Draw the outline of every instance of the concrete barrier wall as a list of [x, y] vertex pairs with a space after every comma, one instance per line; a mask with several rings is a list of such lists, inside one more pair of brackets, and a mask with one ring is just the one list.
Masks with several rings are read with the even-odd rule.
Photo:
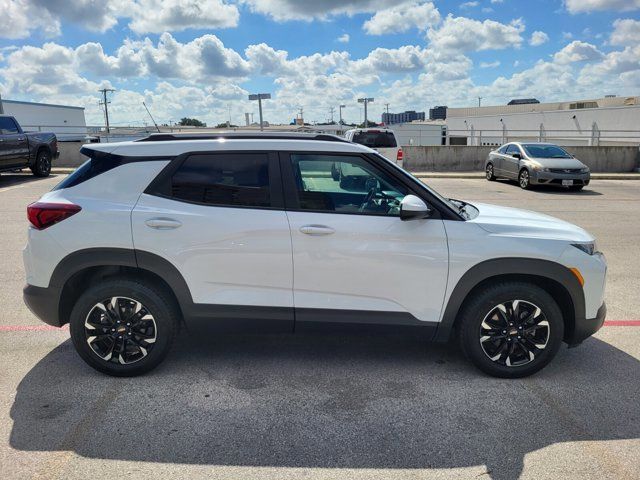
[[53, 162], [53, 167], [77, 168], [89, 158], [80, 153], [80, 149], [85, 142], [62, 142], [58, 141], [58, 148], [61, 156]]
[[[418, 172], [441, 171], [484, 171], [484, 163], [489, 153], [495, 147], [469, 146], [403, 146], [404, 156], [404, 167], [409, 170]], [[573, 154], [594, 172], [620, 173], [632, 172], [640, 167], [640, 148], [631, 146], [602, 146], [596, 147], [582, 146], [565, 147], [567, 151]]]
[[[493, 147], [459, 146], [403, 146], [405, 156], [404, 165], [408, 170], [417, 172], [474, 171], [483, 171], [486, 158]], [[632, 172], [640, 167], [640, 151], [638, 147], [618, 146], [602, 146], [598, 147], [579, 146], [575, 147], [564, 147], [573, 154], [595, 172], [617, 173]], [[87, 157], [79, 153], [83, 142], [59, 142], [60, 157], [54, 163], [54, 167], [69, 167], [76, 168], [86, 161]]]

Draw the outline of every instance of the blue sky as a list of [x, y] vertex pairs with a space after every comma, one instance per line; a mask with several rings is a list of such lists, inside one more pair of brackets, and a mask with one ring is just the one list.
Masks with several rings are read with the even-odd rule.
[[637, 95], [640, 85], [640, 0], [479, 0], [475, 1], [363, 0], [117, 0], [102, 2], [91, 0], [0, 0], [0, 9], [7, 20], [0, 32], [0, 92], [4, 98], [84, 105], [89, 123], [99, 124], [103, 120], [97, 104], [97, 89], [104, 85], [117, 89], [112, 99], [112, 116], [117, 124], [140, 124], [146, 120], [141, 101], [145, 101], [162, 123], [192, 115], [214, 124], [227, 120], [230, 108], [233, 122], [240, 123], [244, 113], [257, 111], [246, 99], [247, 92], [270, 91], [275, 98], [265, 106], [266, 118], [272, 122], [288, 122], [302, 105], [307, 120], [326, 121], [330, 107], [346, 103], [345, 118], [356, 122], [361, 114], [355, 99], [364, 94], [377, 98], [370, 116], [377, 120], [386, 102], [394, 112], [409, 109], [425, 110], [435, 105], [463, 106], [476, 104], [479, 95], [485, 104], [502, 104], [514, 97], [535, 97], [542, 101], [599, 97], [606, 94]]

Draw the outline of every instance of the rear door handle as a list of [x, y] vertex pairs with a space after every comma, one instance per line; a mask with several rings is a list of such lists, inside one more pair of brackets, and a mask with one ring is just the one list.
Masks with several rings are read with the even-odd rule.
[[163, 230], [174, 229], [179, 227], [183, 224], [181, 222], [170, 218], [152, 218], [145, 221], [145, 223], [148, 227], [159, 230]]
[[309, 235], [316, 236], [329, 235], [335, 233], [335, 231], [333, 228], [323, 225], [305, 225], [299, 228], [301, 233]]

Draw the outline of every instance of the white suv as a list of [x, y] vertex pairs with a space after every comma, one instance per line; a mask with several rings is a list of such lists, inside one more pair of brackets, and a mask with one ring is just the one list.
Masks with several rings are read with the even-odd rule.
[[[499, 377], [522, 377], [538, 371], [553, 358], [563, 341], [575, 346], [602, 327], [606, 310], [603, 300], [606, 264], [589, 233], [573, 225], [539, 213], [446, 199], [369, 148], [329, 136], [239, 134], [219, 136], [155, 135], [136, 142], [86, 145], [81, 151], [91, 159], [27, 210], [30, 226], [24, 257], [27, 276], [24, 298], [31, 310], [46, 323], [57, 326], [69, 323], [74, 346], [87, 364], [110, 375], [137, 375], [152, 369], [164, 358], [181, 323], [206, 322], [211, 326], [296, 332], [323, 327], [336, 332], [343, 327], [399, 332], [409, 329], [429, 340], [444, 342], [456, 336], [468, 358], [483, 371]], [[344, 188], [330, 174], [334, 164], [367, 172], [367, 181]]]

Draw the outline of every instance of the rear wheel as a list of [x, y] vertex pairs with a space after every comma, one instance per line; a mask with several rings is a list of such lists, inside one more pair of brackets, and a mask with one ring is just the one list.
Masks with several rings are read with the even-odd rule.
[[493, 164], [489, 163], [486, 167], [486, 179], [489, 181], [494, 181], [496, 178], [494, 173], [494, 169]]
[[79, 297], [72, 311], [70, 319], [70, 331], [75, 348], [84, 361], [98, 371], [115, 376], [133, 376], [145, 373], [156, 367], [166, 356], [171, 346], [176, 333], [179, 317], [176, 307], [152, 286], [126, 279], [112, 279], [91, 287]]
[[527, 169], [522, 169], [519, 174], [518, 179], [519, 186], [523, 189], [529, 189], [530, 187], [530, 175]]
[[548, 293], [535, 285], [517, 282], [508, 282], [494, 285], [479, 291], [465, 306], [461, 313], [459, 329], [459, 339], [463, 351], [476, 367], [490, 375], [505, 378], [518, 378], [532, 375], [544, 367], [554, 358], [560, 347], [564, 334], [564, 324], [562, 314], [557, 304]]
[[36, 160], [34, 165], [31, 169], [33, 174], [38, 177], [46, 177], [50, 174], [51, 168], [51, 156], [47, 149], [43, 148], [37, 152]]

